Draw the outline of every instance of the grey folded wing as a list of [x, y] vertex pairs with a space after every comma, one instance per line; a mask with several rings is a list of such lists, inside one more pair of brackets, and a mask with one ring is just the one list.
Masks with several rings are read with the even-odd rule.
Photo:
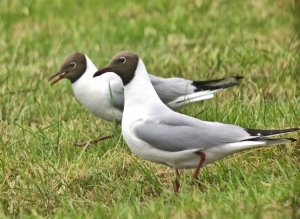
[[163, 78], [159, 77], [149, 74], [150, 79], [153, 86], [161, 100], [166, 104], [172, 101], [173, 101], [179, 97], [189, 94], [193, 93], [196, 87], [192, 86], [192, 81], [181, 78]]
[[109, 85], [111, 101], [112, 101], [112, 105], [116, 108], [120, 110], [123, 110], [124, 108], [124, 88], [122, 83], [122, 81], [120, 85], [120, 83], [116, 83], [111, 81]]
[[173, 152], [194, 149], [204, 150], [211, 147], [233, 142], [237, 142], [253, 138], [250, 134], [240, 127], [235, 125], [230, 125], [214, 122], [209, 122], [203, 121], [177, 113], [171, 113], [171, 115], [165, 115], [162, 120], [158, 119], [142, 121], [137, 122], [134, 126], [134, 131], [137, 137], [153, 146], [161, 150]]

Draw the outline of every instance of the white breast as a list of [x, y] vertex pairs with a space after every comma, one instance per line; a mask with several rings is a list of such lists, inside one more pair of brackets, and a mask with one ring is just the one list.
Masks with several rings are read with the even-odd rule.
[[125, 103], [123, 116], [122, 123], [122, 133], [125, 141], [133, 153], [147, 160], [158, 163], [163, 163], [174, 167], [174, 159], [171, 152], [162, 151], [150, 145], [142, 140], [138, 138], [134, 132], [134, 127], [138, 122], [146, 120], [153, 110], [153, 106], [166, 108], [166, 106], [162, 103], [150, 82], [149, 77], [143, 63], [140, 59], [135, 74], [135, 75], [131, 82], [124, 87], [125, 97]]
[[72, 83], [73, 93], [74, 91], [75, 96], [80, 103], [96, 116], [109, 121], [113, 121], [120, 122], [122, 119], [122, 111], [112, 106], [111, 97], [109, 86], [117, 86], [120, 82], [122, 87], [122, 82], [119, 77], [112, 73], [108, 73], [98, 77], [93, 78], [93, 75], [97, 70], [96, 66], [95, 66], [86, 55], [87, 61], [87, 70], [76, 82]]

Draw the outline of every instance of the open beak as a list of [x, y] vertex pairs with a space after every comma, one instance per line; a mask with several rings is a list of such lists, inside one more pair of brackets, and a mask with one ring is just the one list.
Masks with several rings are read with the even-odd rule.
[[52, 84], [51, 85], [55, 84], [56, 83], [60, 80], [63, 79], [63, 74], [64, 76], [66, 72], [59, 72], [61, 71], [58, 72], [52, 76], [48, 79], [48, 82]]
[[107, 72], [113, 72], [113, 68], [111, 67], [105, 67], [101, 69], [100, 69], [96, 72], [94, 73], [93, 77], [96, 77], [101, 75]]

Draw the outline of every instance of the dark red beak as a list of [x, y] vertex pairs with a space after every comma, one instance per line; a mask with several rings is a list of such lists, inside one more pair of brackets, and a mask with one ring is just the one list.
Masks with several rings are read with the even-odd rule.
[[94, 73], [93, 77], [96, 77], [101, 75], [107, 72], [113, 72], [113, 68], [109, 67], [105, 67], [101, 69], [100, 69], [96, 72]]
[[55, 84], [56, 83], [65, 77], [63, 77], [66, 73], [67, 72], [62, 72], [60, 71], [58, 72], [52, 76], [48, 79], [48, 82], [52, 84], [51, 85]]

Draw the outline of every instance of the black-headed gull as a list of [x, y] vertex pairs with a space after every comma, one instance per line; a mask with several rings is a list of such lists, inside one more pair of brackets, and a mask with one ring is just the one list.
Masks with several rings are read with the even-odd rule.
[[[77, 52], [70, 55], [64, 62], [58, 72], [49, 78], [49, 83], [54, 84], [62, 79], [68, 79], [71, 81], [74, 94], [78, 101], [86, 108], [96, 116], [108, 121], [113, 121], [120, 123], [122, 119], [122, 115], [124, 106], [124, 88], [120, 77], [113, 73], [106, 74], [100, 77], [93, 78], [93, 74], [97, 71], [97, 68], [87, 55]], [[162, 78], [154, 75], [150, 75], [151, 81], [156, 91], [163, 102], [173, 109], [176, 109], [190, 103], [212, 98], [215, 92], [238, 85], [238, 81], [243, 77], [238, 76], [214, 80], [200, 81], [194, 81], [181, 78]]]
[[94, 76], [109, 74], [108, 72], [115, 72], [122, 80], [124, 85], [125, 103], [122, 122], [122, 133], [125, 140], [132, 152], [145, 159], [157, 163], [164, 164], [173, 168], [176, 170], [175, 190], [178, 191], [180, 186], [178, 169], [187, 168], [197, 168], [193, 176], [197, 178], [201, 167], [213, 162], [233, 153], [247, 149], [271, 145], [285, 144], [296, 140], [289, 138], [269, 138], [267, 137], [290, 132], [298, 131], [299, 129], [295, 128], [280, 130], [267, 130], [247, 129], [234, 125], [204, 121], [185, 115], [173, 111], [162, 102], [152, 85], [143, 61], [136, 54], [124, 51], [114, 56], [106, 67], [97, 71]]

